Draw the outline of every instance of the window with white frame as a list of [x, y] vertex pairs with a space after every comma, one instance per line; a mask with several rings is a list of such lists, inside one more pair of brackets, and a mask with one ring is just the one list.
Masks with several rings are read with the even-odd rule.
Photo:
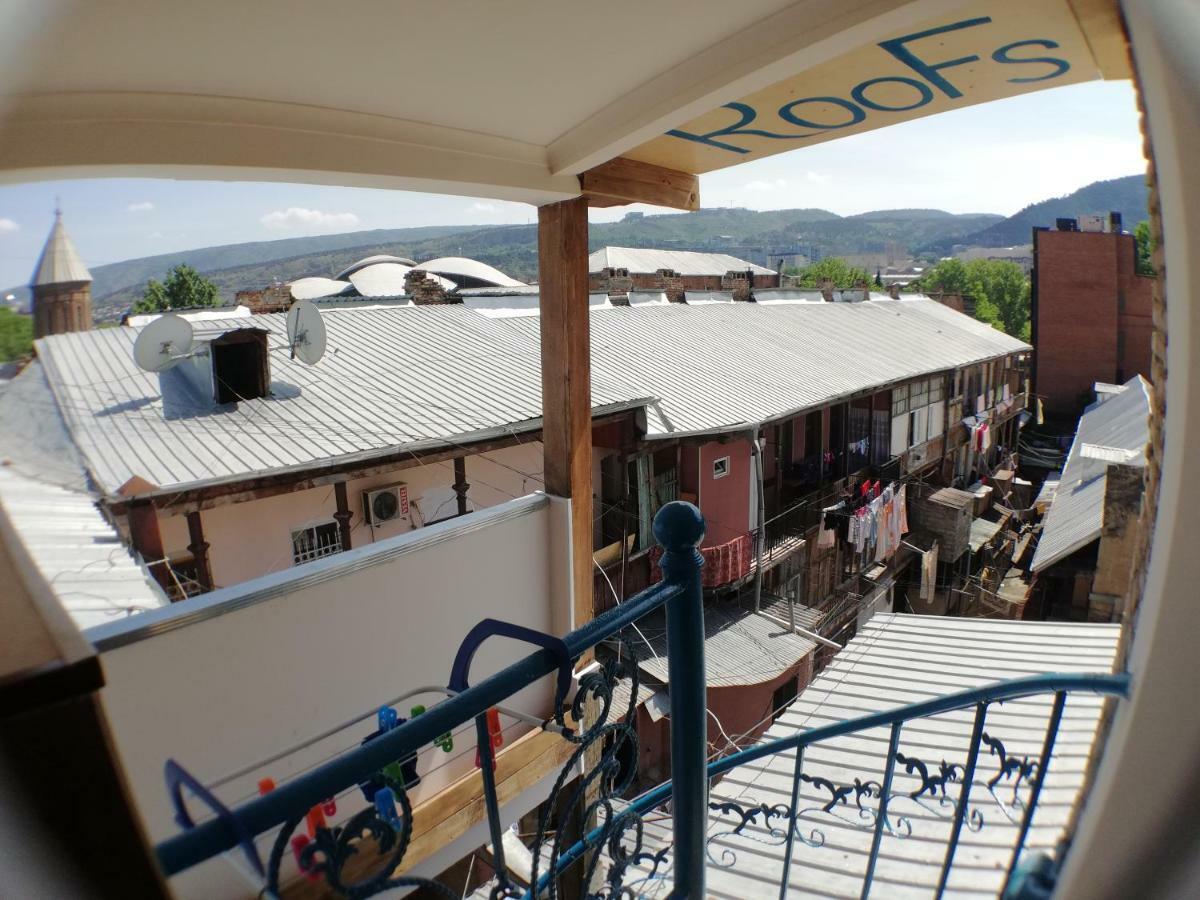
[[713, 461], [713, 480], [718, 479], [726, 476], [729, 472], [730, 457], [726, 456]]
[[332, 555], [342, 551], [340, 528], [336, 522], [328, 522], [297, 530], [292, 532], [293, 564], [300, 564]]
[[[893, 391], [892, 448], [894, 453], [922, 444], [944, 433], [945, 399], [945, 385], [943, 377], [936, 376], [932, 378], [918, 380]], [[903, 398], [899, 403], [897, 397]]]

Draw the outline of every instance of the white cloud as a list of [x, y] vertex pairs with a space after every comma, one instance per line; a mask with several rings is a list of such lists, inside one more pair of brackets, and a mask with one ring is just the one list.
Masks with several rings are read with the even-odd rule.
[[832, 176], [816, 172], [811, 170], [806, 172], [806, 180], [811, 183], [820, 184], [828, 184], [833, 180]]
[[9, 218], [0, 218], [0, 233], [10, 233], [19, 230], [20, 226], [13, 220]]
[[154, 203], [147, 201], [130, 203], [127, 207], [127, 211], [133, 213], [145, 212], [152, 211], [155, 207]]
[[148, 234], [148, 237], [152, 239], [160, 239], [164, 237], [163, 232], [159, 231], [155, 231]]
[[494, 203], [477, 201], [471, 204], [468, 208], [468, 212], [482, 213], [487, 214], [493, 214], [500, 211], [499, 207]]
[[743, 186], [743, 190], [762, 193], [777, 191], [786, 188], [788, 182], [784, 179], [781, 178], [773, 180], [757, 180], [749, 182]]
[[338, 230], [358, 225], [360, 221], [357, 215], [349, 212], [333, 213], [300, 207], [290, 207], [285, 210], [275, 210], [261, 217], [260, 222], [266, 227], [273, 230]]

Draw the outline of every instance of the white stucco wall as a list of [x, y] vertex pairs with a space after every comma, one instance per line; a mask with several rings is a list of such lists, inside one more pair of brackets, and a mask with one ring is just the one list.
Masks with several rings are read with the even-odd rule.
[[[567, 530], [569, 503], [540, 496], [510, 502], [471, 517], [388, 538], [313, 563], [191, 599], [89, 635], [100, 646], [107, 684], [102, 698], [123, 768], [153, 841], [177, 834], [162, 776], [164, 760], [173, 757], [205, 783], [348, 720], [421, 685], [445, 684], [461, 638], [481, 619], [490, 616], [561, 634], [570, 605], [568, 570], [556, 537]], [[375, 727], [370, 720], [235, 781], [217, 793], [229, 804], [253, 795], [258, 778], [269, 776], [279, 781], [357, 743]], [[463, 733], [451, 754], [432, 748], [421, 756], [420, 770], [425, 781], [412, 794], [417, 801], [474, 767], [474, 741]], [[215, 859], [173, 880], [179, 896], [241, 896], [246, 890], [227, 861]], [[525, 655], [525, 649], [511, 641], [495, 641], [480, 649], [471, 672], [472, 683]], [[548, 711], [551, 684], [544, 680], [506, 704], [542, 715]], [[344, 797], [338, 813], [349, 815], [365, 804], [355, 788]], [[506, 718], [508, 743], [528, 729]], [[512, 804], [528, 809], [545, 797], [527, 794]], [[434, 701], [428, 696], [398, 704], [403, 716], [412, 703]], [[265, 860], [270, 843], [259, 842]]]

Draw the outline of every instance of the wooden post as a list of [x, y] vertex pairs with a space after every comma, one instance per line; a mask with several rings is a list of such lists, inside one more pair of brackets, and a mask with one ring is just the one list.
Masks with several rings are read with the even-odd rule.
[[352, 549], [351, 534], [351, 524], [352, 515], [348, 502], [346, 482], [342, 481], [335, 484], [335, 494], [336, 510], [334, 518], [338, 525], [342, 552]]
[[128, 510], [131, 544], [146, 563], [151, 574], [162, 588], [169, 594], [174, 587], [174, 581], [166, 560], [159, 528], [156, 509], [152, 503], [147, 501], [132, 501]]
[[458, 515], [464, 515], [468, 513], [468, 493], [470, 486], [466, 479], [465, 457], [454, 458], [454, 468], [455, 480], [453, 487], [456, 494]]
[[201, 515], [199, 511], [193, 511], [186, 514], [190, 542], [187, 549], [192, 554], [198, 581], [204, 591], [211, 591], [213, 587], [210, 562], [208, 553], [209, 545], [204, 539]]
[[590, 369], [590, 317], [588, 301], [588, 246], [587, 199], [582, 197], [540, 207], [538, 236], [543, 407], [543, 434], [545, 487], [550, 494], [570, 499], [573, 602], [572, 629], [579, 628], [593, 617], [592, 575], [593, 523]]

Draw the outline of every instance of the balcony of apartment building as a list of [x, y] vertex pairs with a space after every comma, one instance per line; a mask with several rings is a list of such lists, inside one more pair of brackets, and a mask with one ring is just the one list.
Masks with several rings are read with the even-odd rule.
[[[541, 372], [546, 491], [80, 632], [59, 601], [65, 589], [86, 593], [90, 567], [65, 583], [47, 576], [71, 548], [8, 513], [1, 517], [4, 632], [4, 814], [31, 836], [5, 869], [6, 883], [25, 896], [359, 896], [424, 887], [454, 866], [487, 874], [485, 893], [541, 895], [549, 884], [583, 893], [883, 896], [1186, 896], [1194, 892], [1196, 836], [1188, 813], [1200, 725], [1179, 696], [1196, 682], [1194, 486], [1184, 475], [1200, 411], [1185, 373], [1198, 341], [1190, 314], [1196, 263], [1186, 253], [1200, 190], [1191, 160], [1200, 127], [1200, 84], [1191, 61], [1200, 26], [1191, 7], [1162, 2], [1036, 6], [984, 3], [977, 15], [906, 4], [720, 8], [696, 17], [675, 6], [616, 5], [607, 14], [634, 21], [620, 78], [601, 78], [613, 49], [539, 9], [446, 8], [436, 21], [455, 33], [456, 65], [446, 67], [442, 41], [409, 41], [405, 66], [427, 78], [423, 92], [378, 90], [392, 70], [346, 66], [343, 54], [312, 54], [297, 68], [295, 48], [343, 31], [344, 9], [273, 4], [184, 8], [143, 2], [115, 29], [108, 9], [52, 6], [16, 24], [23, 52], [4, 55], [18, 89], [5, 98], [0, 164], [9, 175], [109, 171], [292, 179], [479, 194], [539, 204]], [[946, 84], [975, 103], [1054, 83], [1055, 74], [1014, 82], [1021, 44], [1069, 56], [1065, 71], [1129, 76], [1128, 33], [1149, 123], [1165, 246], [1173, 379], [1157, 386], [1147, 477], [1161, 492], [1148, 571], [1133, 576], [1125, 621], [1119, 624], [972, 621], [874, 611], [819, 675], [806, 685], [763, 653], [740, 660], [780, 691], [754, 710], [708, 703], [709, 655], [719, 677], [731, 677], [718, 645], [739, 622], [710, 637], [702, 587], [705, 537], [725, 527], [719, 547], [752, 530], [748, 476], [736, 512], [705, 515], [705, 482], [698, 479], [697, 506], [668, 501], [649, 518], [663, 579], [593, 616], [595, 529], [589, 400], [592, 357], [612, 352], [611, 320], [588, 323], [586, 207], [639, 202], [696, 209], [699, 173], [791, 146], [804, 98], [837, 97], [865, 129], [922, 112], [872, 99], [882, 80], [919, 87], [926, 113], [948, 107]], [[700, 435], [706, 479], [742, 478], [772, 417], [752, 408], [719, 435], [672, 417], [669, 385], [645, 411], [655, 440]], [[716, 397], [728, 358], [698, 370], [685, 345], [727, 329], [742, 309], [693, 315], [687, 327], [641, 331], [639, 361], [686, 358], [682, 371]], [[907, 422], [906, 454], [935, 440], [910, 391], [907, 412], [845, 403], [834, 453], [850, 453], [856, 410]], [[658, 723], [663, 783], [641, 790], [634, 718]], [[354, 34], [359, 60], [395, 60], [395, 33], [386, 19]], [[257, 60], [230, 75], [212, 65], [211, 42], [161, 39], [190, 32], [226, 41], [232, 58]], [[780, 352], [778, 321], [761, 318], [749, 342]], [[821, 407], [791, 384], [756, 382], [764, 394], [796, 389], [792, 410]], [[862, 584], [830, 609], [839, 623], [868, 588]], [[101, 597], [136, 590], [127, 570], [121, 576]], [[89, 503], [52, 511], [82, 523]], [[831, 366], [827, 344], [803, 351]], [[890, 67], [863, 81], [866, 59]], [[973, 56], [983, 78], [958, 78]], [[535, 49], [514, 57], [508, 35]], [[936, 57], [941, 36], [963, 44]], [[855, 316], [895, 316], [881, 305]]]

